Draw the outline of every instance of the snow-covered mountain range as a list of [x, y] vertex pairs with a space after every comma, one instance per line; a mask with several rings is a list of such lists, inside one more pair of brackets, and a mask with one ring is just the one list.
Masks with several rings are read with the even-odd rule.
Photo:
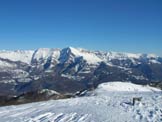
[[63, 94], [68, 93], [70, 94], [79, 91], [87, 89], [92, 89], [96, 87], [101, 83], [113, 81], [126, 81], [139, 84], [147, 84], [154, 83], [158, 86], [162, 87], [162, 57], [157, 56], [152, 54], [138, 54], [126, 53], [112, 52], [92, 51], [84, 49], [78, 48], [68, 47], [63, 49], [57, 49], [41, 48], [34, 51], [31, 50], [27, 51], [20, 50], [18, 51], [0, 51], [0, 96], [15, 96], [30, 92], [36, 91], [44, 89], [49, 89]]
[[[124, 60], [129, 59], [133, 61], [135, 64], [135, 60], [139, 59], [144, 60], [148, 60], [149, 63], [161, 63], [161, 59], [160, 57], [155, 55], [156, 54], [137, 54], [129, 53], [111, 52], [94, 51], [90, 51], [85, 49], [79, 48], [68, 47], [63, 49], [58, 49], [42, 48], [35, 50], [24, 50], [8, 51], [4, 50], [0, 51], [0, 58], [5, 59], [7, 59], [13, 61], [18, 61], [33, 65], [32, 64], [33, 60], [37, 60], [38, 61], [42, 60], [47, 61], [51, 59], [56, 60], [60, 62], [62, 61], [66, 61], [68, 57], [66, 57], [71, 55], [72, 60], [76, 60], [74, 59], [77, 58], [82, 57], [86, 62], [90, 64], [94, 64], [102, 62], [111, 63], [111, 60], [117, 59], [120, 60]], [[46, 63], [45, 61], [44, 63]]]

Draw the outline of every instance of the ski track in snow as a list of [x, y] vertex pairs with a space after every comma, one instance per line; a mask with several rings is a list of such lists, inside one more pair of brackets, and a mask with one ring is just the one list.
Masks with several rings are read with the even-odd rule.
[[[127, 121], [132, 122], [161, 122], [162, 120], [162, 98], [161, 94], [155, 93], [156, 94], [148, 93], [139, 94], [127, 93], [110, 93], [110, 94], [98, 96], [84, 97], [80, 98], [76, 98], [64, 100], [50, 101], [34, 103], [22, 105], [14, 106], [1, 107], [0, 110], [0, 122], [111, 122], [123, 122]], [[132, 96], [142, 96], [142, 102], [140, 103], [136, 103], [134, 107], [131, 100]]]
[[[0, 122], [162, 122], [162, 92], [135, 92], [111, 91], [107, 91], [103, 88], [108, 86], [99, 85], [103, 87], [98, 87], [93, 94], [94, 95], [79, 98], [75, 98], [60, 100], [53, 100], [42, 102], [33, 103], [21, 105], [9, 106], [4, 107], [0, 107]], [[137, 102], [133, 107], [132, 102], [133, 97], [142, 97], [142, 102]], [[137, 85], [133, 87], [138, 87]]]

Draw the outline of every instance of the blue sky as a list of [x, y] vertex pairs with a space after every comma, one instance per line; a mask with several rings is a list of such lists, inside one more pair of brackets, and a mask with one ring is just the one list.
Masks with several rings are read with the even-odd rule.
[[87, 48], [87, 49], [98, 50], [130, 52], [155, 53], [162, 56], [162, 0], [3, 0], [5, 1], [0, 0], [0, 49], [7, 49], [11, 50], [22, 49], [34, 49], [42, 47], [57, 48], [61, 48], [69, 46]]

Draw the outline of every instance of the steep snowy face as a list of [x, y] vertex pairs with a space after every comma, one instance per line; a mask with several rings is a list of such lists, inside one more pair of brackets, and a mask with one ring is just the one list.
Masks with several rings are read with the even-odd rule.
[[50, 57], [55, 58], [56, 61], [59, 57], [60, 55], [60, 49], [55, 49], [45, 48], [41, 48], [39, 49], [38, 49], [34, 52], [33, 57], [33, 59], [38, 60], [44, 59], [44, 60], [49, 58]]
[[52, 50], [48, 48], [41, 48], [39, 49], [38, 49], [35, 51], [33, 55], [33, 59], [38, 60], [38, 61], [44, 59], [42, 60], [46, 60], [49, 56], [50, 57], [52, 53]]
[[19, 50], [15, 51], [0, 51], [0, 58], [12, 60], [10, 61], [20, 61], [25, 63], [30, 64], [32, 57], [32, 56], [34, 52], [35, 51], [29, 51], [31, 50], [27, 51], [22, 51]]
[[89, 64], [96, 64], [102, 61], [99, 57], [96, 56], [94, 52], [86, 51], [88, 50], [79, 49], [71, 47], [70, 47], [63, 49], [61, 55], [60, 60], [63, 62], [69, 59], [71, 60], [75, 60], [75, 58], [82, 58]]
[[61, 63], [69, 62], [70, 61], [74, 61], [75, 57], [74, 56], [71, 52], [70, 48], [65, 48], [61, 50], [59, 60]]
[[101, 58], [105, 60], [109, 60], [109, 61], [114, 59], [123, 60], [130, 58], [134, 59], [138, 59], [143, 55], [141, 54], [127, 53], [113, 52], [106, 52], [96, 51], [95, 54]]
[[55, 49], [45, 48], [41, 48], [37, 50], [36, 50], [33, 55], [31, 63], [31, 65], [37, 67], [37, 68], [41, 68], [42, 70], [46, 69], [45, 70], [53, 67], [57, 64], [58, 64], [59, 61], [58, 60], [60, 56], [60, 49]]

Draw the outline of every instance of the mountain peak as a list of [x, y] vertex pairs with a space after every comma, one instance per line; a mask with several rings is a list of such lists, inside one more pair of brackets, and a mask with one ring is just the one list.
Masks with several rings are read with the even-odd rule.
[[102, 61], [98, 56], [97, 58], [97, 55], [93, 52], [87, 51], [83, 49], [79, 48], [69, 47], [62, 50], [66, 51], [66, 53], [70, 53], [77, 58], [78, 57], [82, 57], [86, 62], [87, 60], [87, 63], [91, 64], [95, 64]]

